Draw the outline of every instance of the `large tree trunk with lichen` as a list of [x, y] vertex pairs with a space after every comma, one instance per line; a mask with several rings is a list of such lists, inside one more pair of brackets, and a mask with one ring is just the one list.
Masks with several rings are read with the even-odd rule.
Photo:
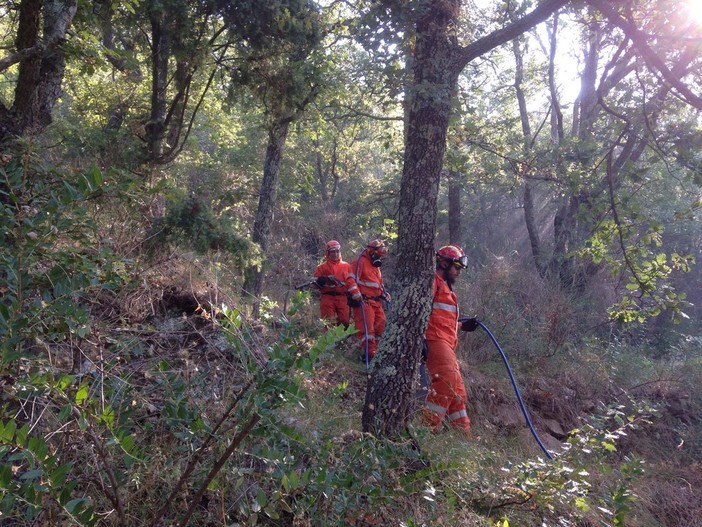
[[61, 93], [61, 86], [65, 70], [65, 58], [61, 45], [64, 41], [77, 9], [77, 2], [73, 0], [22, 0], [18, 5], [19, 16], [15, 43], [16, 51], [0, 59], [0, 72], [15, 64], [19, 64], [17, 80], [15, 85], [13, 105], [9, 108], [0, 104], [0, 144], [10, 141], [22, 136], [36, 136], [42, 133], [51, 122], [52, 111]]
[[438, 191], [453, 93], [460, 73], [469, 62], [496, 47], [509, 41], [545, 19], [565, 4], [568, 0], [545, 0], [533, 11], [507, 27], [492, 33], [463, 48], [457, 45], [455, 34], [461, 0], [426, 0], [414, 9], [415, 33], [413, 80], [408, 90], [408, 104], [404, 162], [400, 193], [395, 297], [385, 334], [382, 339], [369, 378], [362, 420], [364, 431], [387, 437], [398, 436], [404, 432], [411, 417], [416, 374], [421, 355], [422, 343], [430, 312]]
[[458, 73], [450, 63], [455, 44], [448, 29], [457, 12], [458, 2], [431, 2], [436, 7], [427, 11], [428, 15], [418, 20], [415, 50], [414, 82], [409, 97], [408, 123], [399, 208], [397, 262], [394, 288], [398, 293], [394, 303], [369, 382], [363, 414], [363, 430], [380, 435], [395, 436], [404, 431], [411, 414], [413, 387], [430, 309], [438, 189], [445, 150], [452, 95], [456, 85]]

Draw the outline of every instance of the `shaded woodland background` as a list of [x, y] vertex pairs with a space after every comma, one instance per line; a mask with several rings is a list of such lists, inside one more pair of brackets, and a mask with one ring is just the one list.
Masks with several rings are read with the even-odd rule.
[[[0, 109], [0, 525], [579, 525], [700, 526], [700, 294], [701, 73], [702, 19], [691, 1], [414, 2], [206, 1], [87, 2], [22, 0], [1, 3]], [[427, 321], [434, 249], [451, 241], [464, 247], [471, 261], [457, 287], [463, 314], [476, 315], [494, 332], [509, 357], [527, 407], [554, 461], [545, 460], [525, 426], [500, 357], [485, 334], [461, 335], [458, 352], [469, 394], [475, 439], [468, 444], [449, 431], [432, 436], [416, 417], [414, 394], [420, 339]], [[339, 239], [348, 262], [377, 236], [389, 242], [390, 254], [382, 269], [394, 300], [378, 367], [369, 374], [356, 359], [356, 340], [341, 328], [324, 328], [312, 293], [295, 289], [309, 279], [328, 239]], [[382, 375], [400, 371], [394, 386]]]

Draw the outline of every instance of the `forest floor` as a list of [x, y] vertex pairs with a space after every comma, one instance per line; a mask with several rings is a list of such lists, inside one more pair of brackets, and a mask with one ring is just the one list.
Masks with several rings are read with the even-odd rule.
[[[700, 450], [699, 430], [701, 410], [685, 392], [677, 389], [675, 382], [660, 381], [641, 384], [636, 395], [658, 401], [659, 415], [650, 427], [623, 437], [616, 454], [618, 462], [634, 455], [646, 459], [645, 475], [632, 484], [638, 503], [627, 516], [629, 526], [702, 527], [702, 472], [697, 454]], [[209, 314], [211, 295], [153, 285], [122, 293], [108, 302], [103, 299], [95, 304], [93, 312], [105, 326], [105, 346], [117, 352], [129, 349], [128, 365], [135, 373], [147, 364], [167, 359], [174, 370], [180, 370], [186, 379], [195, 372], [218, 372], [228, 345], [217, 322]], [[528, 428], [505, 369], [497, 358], [482, 364], [469, 364], [470, 359], [461, 363], [469, 399], [469, 412], [475, 437], [468, 441], [449, 430], [436, 435], [423, 430], [420, 419], [415, 419], [422, 447], [436, 455], [460, 455], [480, 461], [490, 458], [496, 471], [501, 464], [519, 463], [531, 458], [543, 457], [543, 453]], [[306, 434], [324, 434], [348, 439], [361, 436], [360, 423], [368, 375], [365, 366], [358, 358], [357, 340], [351, 335], [336, 346], [304, 384], [307, 394], [304, 406], [291, 412], [285, 421]], [[547, 376], [531, 375], [517, 381], [530, 416], [544, 446], [555, 455], [559, 453], [570, 433], [596, 414], [603, 402], [612, 403], [623, 400], [626, 394], [607, 383], [601, 384], [566, 371]], [[212, 383], [229, 382], [225, 372], [212, 379]], [[275, 331], [262, 325], [259, 330], [263, 339]], [[366, 525], [391, 525], [393, 521], [380, 519]], [[312, 302], [309, 317], [314, 324], [316, 308]], [[75, 364], [73, 370], [90, 368], [89, 364]], [[416, 504], [401, 505], [406, 510], [412, 510]], [[158, 408], [158, 397], [154, 395], [153, 405]], [[122, 334], [116, 345], [115, 334]], [[465, 525], [479, 525], [466, 520]]]

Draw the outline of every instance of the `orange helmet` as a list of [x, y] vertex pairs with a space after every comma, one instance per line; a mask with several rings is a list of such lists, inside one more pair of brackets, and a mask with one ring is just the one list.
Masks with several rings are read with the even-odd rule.
[[468, 262], [467, 257], [464, 252], [463, 249], [455, 245], [448, 245], [440, 248], [436, 253], [437, 262], [440, 260], [448, 261], [450, 264], [454, 265], [460, 269], [466, 268]]

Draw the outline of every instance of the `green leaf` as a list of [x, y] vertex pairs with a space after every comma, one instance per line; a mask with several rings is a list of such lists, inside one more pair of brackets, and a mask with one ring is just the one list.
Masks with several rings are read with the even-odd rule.
[[72, 409], [72, 405], [68, 404], [64, 406], [63, 406], [59, 412], [58, 417], [59, 421], [64, 423], [71, 413]]
[[616, 450], [616, 446], [612, 443], [604, 441], [602, 441], [601, 444], [604, 449], [609, 452], [615, 452]]
[[585, 498], [583, 497], [577, 497], [575, 500], [575, 504], [578, 509], [584, 512], [586, 512], [590, 510], [590, 508]]
[[16, 424], [14, 420], [10, 420], [4, 426], [0, 432], [0, 439], [5, 443], [10, 443], [13, 441], [16, 429]]
[[59, 494], [58, 499], [60, 505], [64, 506], [69, 501], [74, 490], [78, 482], [72, 481], [63, 486]]
[[28, 450], [36, 456], [36, 458], [42, 461], [46, 458], [46, 453], [48, 452], [48, 448], [43, 438], [35, 436], [31, 436], [29, 440], [27, 446]]
[[7, 489], [12, 479], [12, 465], [9, 463], [3, 463], [0, 467], [0, 488]]
[[8, 515], [11, 513], [15, 500], [15, 496], [9, 492], [5, 492], [2, 501], [0, 505], [0, 508], [4, 514]]
[[80, 406], [87, 400], [89, 391], [87, 383], [83, 383], [79, 388], [76, 394], [75, 399], [75, 403]]
[[265, 492], [261, 489], [259, 489], [257, 493], [256, 501], [259, 507], [261, 508], [265, 507], [268, 502], [267, 496], [266, 496]]
[[31, 481], [39, 478], [43, 475], [44, 471], [39, 468], [35, 469], [29, 470], [20, 475], [20, 480], [25, 481]]
[[104, 411], [100, 417], [103, 423], [107, 426], [111, 428], [114, 424], [115, 413], [113, 408], [108, 404], [106, 406]]
[[57, 389], [64, 391], [70, 386], [72, 385], [75, 380], [75, 375], [63, 375], [59, 380], [56, 385]]
[[87, 500], [84, 498], [77, 498], [70, 501], [66, 504], [65, 508], [69, 513], [73, 514], [77, 514], [83, 507]]
[[93, 167], [93, 168], [87, 175], [89, 181], [91, 185], [91, 190], [95, 191], [96, 190], [102, 187], [104, 183], [104, 179], [101, 171], [97, 167]]
[[70, 471], [73, 465], [66, 463], [61, 465], [51, 472], [49, 476], [51, 481], [52, 486], [58, 488], [62, 487], [65, 481], [67, 475]]

